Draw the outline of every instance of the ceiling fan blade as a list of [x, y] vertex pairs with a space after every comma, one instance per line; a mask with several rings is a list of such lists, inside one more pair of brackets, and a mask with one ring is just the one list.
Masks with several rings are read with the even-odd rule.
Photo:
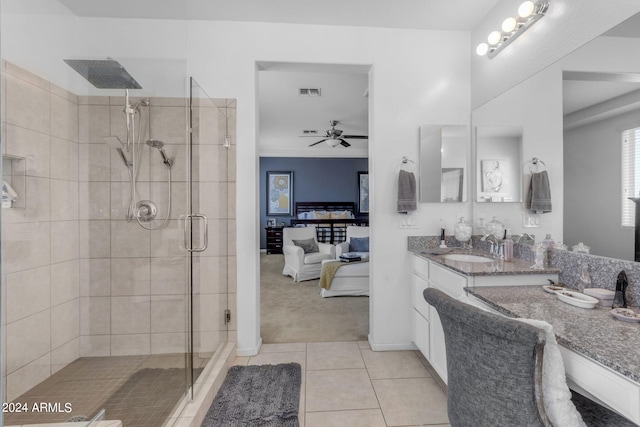
[[327, 140], [328, 139], [325, 139], [321, 140], [309, 145], [309, 147], [311, 147], [321, 143]]
[[342, 138], [355, 139], [368, 139], [368, 136], [364, 135], [343, 135]]
[[352, 145], [350, 144], [344, 140], [345, 139], [340, 138], [340, 144], [344, 146], [345, 147], [349, 147]]

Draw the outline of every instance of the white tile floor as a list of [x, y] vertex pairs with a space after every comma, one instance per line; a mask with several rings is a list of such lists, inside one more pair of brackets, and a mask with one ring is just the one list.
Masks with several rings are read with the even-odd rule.
[[373, 352], [367, 342], [327, 342], [276, 344], [263, 344], [259, 354], [253, 357], [236, 357], [235, 364], [241, 365], [271, 364], [295, 362], [302, 366], [302, 378], [300, 408], [300, 426], [305, 427], [344, 427], [430, 426], [439, 427], [448, 426], [446, 397], [414, 351]]

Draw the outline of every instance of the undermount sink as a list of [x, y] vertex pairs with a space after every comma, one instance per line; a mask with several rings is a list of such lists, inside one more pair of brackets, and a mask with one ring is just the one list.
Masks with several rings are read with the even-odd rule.
[[492, 262], [494, 259], [478, 255], [464, 254], [446, 254], [441, 256], [448, 260], [454, 261], [471, 262], [479, 263]]

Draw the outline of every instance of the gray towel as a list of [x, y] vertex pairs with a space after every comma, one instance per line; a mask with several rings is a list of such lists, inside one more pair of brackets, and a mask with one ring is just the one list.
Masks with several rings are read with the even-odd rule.
[[552, 211], [552, 207], [549, 181], [547, 171], [544, 171], [536, 173], [532, 173], [526, 201], [526, 208], [536, 213], [547, 213]]
[[416, 179], [414, 173], [401, 170], [399, 174], [398, 183], [398, 189], [397, 212], [400, 213], [408, 213], [417, 209], [416, 194]]

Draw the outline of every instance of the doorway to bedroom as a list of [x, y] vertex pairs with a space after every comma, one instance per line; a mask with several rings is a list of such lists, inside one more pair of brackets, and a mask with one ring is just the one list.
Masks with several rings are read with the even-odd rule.
[[[336, 244], [346, 241], [347, 226], [358, 226], [359, 235], [367, 231], [369, 214], [368, 203], [368, 66], [311, 64], [260, 63], [258, 77], [258, 148], [260, 159], [260, 303], [261, 335], [263, 343], [366, 341], [369, 331], [369, 302], [368, 291], [368, 263], [339, 268], [348, 274], [359, 271], [357, 279], [323, 279], [323, 286], [341, 291], [340, 285], [347, 282], [347, 291], [333, 293], [340, 296], [322, 297], [320, 285], [322, 259], [335, 259]], [[283, 254], [283, 240], [290, 240], [293, 232], [298, 236], [313, 236], [319, 252], [298, 260]], [[351, 287], [352, 282], [357, 284], [355, 291]]]

